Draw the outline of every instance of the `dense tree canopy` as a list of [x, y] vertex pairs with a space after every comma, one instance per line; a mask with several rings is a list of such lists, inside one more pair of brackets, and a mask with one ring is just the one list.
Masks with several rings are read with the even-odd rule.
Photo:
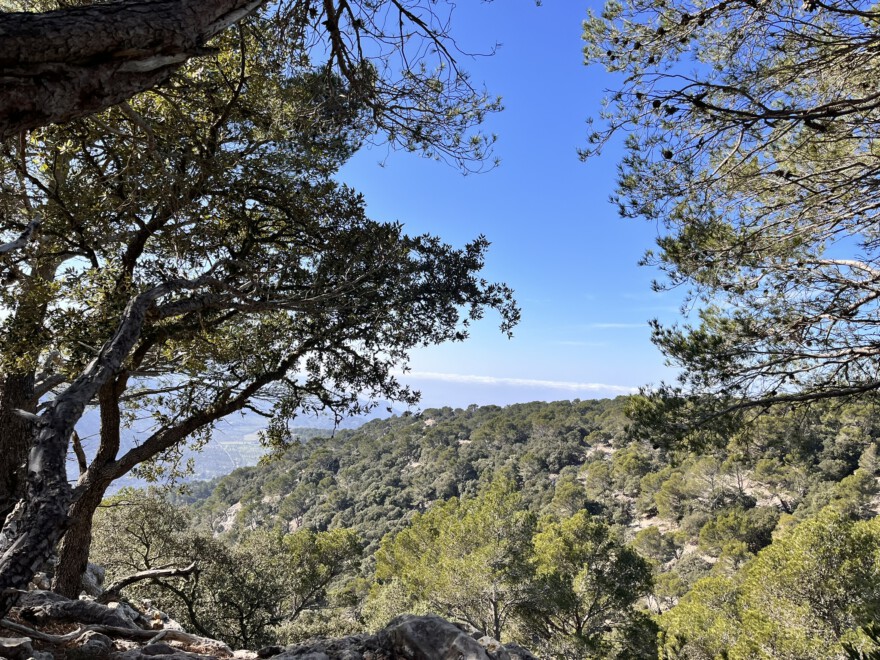
[[518, 609], [530, 602], [531, 568], [528, 563], [535, 520], [523, 507], [514, 483], [508, 479], [499, 478], [473, 499], [453, 499], [437, 504], [424, 514], [414, 518], [411, 525], [397, 534], [385, 538], [376, 556], [378, 579], [384, 581], [398, 580], [407, 593], [434, 611], [468, 623], [500, 640], [508, 638], [510, 625]]
[[[491, 588], [496, 581], [496, 605], [522, 598], [521, 605], [502, 622], [501, 634], [544, 657], [657, 658], [656, 621], [666, 633], [661, 645], [667, 658], [712, 658], [726, 651], [731, 658], [839, 658], [846, 643], [869, 649], [858, 629], [869, 623], [877, 593], [876, 518], [878, 508], [880, 421], [874, 407], [828, 401], [790, 411], [775, 409], [710, 451], [667, 450], [629, 439], [621, 423], [625, 399], [436, 409], [369, 422], [359, 429], [308, 439], [265, 465], [240, 469], [210, 484], [197, 484], [185, 498], [199, 529], [209, 529], [228, 543], [247, 536], [255, 528], [321, 531], [350, 529], [366, 541], [360, 574], [344, 581], [344, 597], [304, 613], [285, 638], [294, 642], [312, 635], [319, 620], [340, 635], [383, 626], [396, 613], [432, 611], [493, 626]], [[529, 588], [517, 591], [505, 579], [514, 577]]]
[[210, 56], [219, 46], [212, 39], [255, 13], [271, 19], [278, 29], [305, 40], [297, 47], [279, 51], [268, 44], [275, 66], [298, 65], [304, 49], [347, 83], [345, 92], [370, 107], [374, 126], [391, 141], [480, 168], [492, 139], [475, 131], [486, 112], [498, 109], [498, 102], [473, 85], [457, 64], [455, 42], [449, 31], [454, 3], [417, 0], [385, 0], [367, 3], [329, 0], [200, 0], [196, 2], [125, 0], [111, 3], [38, 1], [4, 3], [0, 17], [0, 139], [17, 135], [24, 130], [69, 120], [102, 110], [167, 81], [192, 57]]
[[[481, 237], [459, 250], [432, 236], [406, 236], [399, 225], [366, 219], [360, 195], [331, 178], [340, 165], [379, 127], [393, 140], [456, 158], [483, 158], [479, 138], [462, 145], [462, 135], [483, 115], [485, 98], [438, 81], [428, 69], [394, 80], [381, 77], [397, 62], [389, 52], [363, 63], [341, 45], [330, 49], [330, 60], [311, 61], [311, 28], [277, 8], [247, 19], [215, 40], [216, 55], [187, 65], [164, 86], [96, 116], [32, 133], [28, 138], [4, 143], [0, 157], [2, 231], [14, 248], [4, 253], [3, 340], [0, 352], [4, 382], [0, 418], [6, 448], [2, 459], [3, 507], [8, 511], [24, 493], [23, 462], [30, 451], [26, 501], [17, 513], [28, 540], [4, 558], [11, 585], [21, 581], [69, 523], [55, 586], [75, 595], [85, 562], [91, 515], [110, 482], [141, 463], [175, 452], [185, 439], [205, 439], [217, 419], [246, 408], [270, 419], [267, 439], [286, 440], [286, 421], [307, 408], [351, 413], [378, 399], [414, 401], [417, 396], [393, 377], [413, 346], [465, 339], [469, 323], [495, 307], [507, 332], [519, 316], [508, 288], [478, 278], [488, 241]], [[100, 447], [87, 457], [72, 431], [87, 406], [97, 406], [101, 416]], [[79, 454], [81, 474], [68, 511], [65, 455], [70, 437]], [[150, 421], [135, 447], [122, 451], [121, 434], [128, 424], [146, 416]]]
[[859, 627], [868, 624], [876, 614], [880, 592], [877, 551], [878, 520], [854, 522], [830, 507], [813, 519], [803, 523], [765, 549], [748, 565], [739, 579], [709, 578], [700, 581], [678, 605], [659, 619], [666, 635], [664, 643], [668, 658], [704, 657], [809, 659], [843, 657], [843, 643], [859, 644]]
[[[328, 586], [342, 574], [357, 566], [361, 555], [360, 541], [353, 532], [339, 529], [318, 533], [304, 529], [285, 535], [271, 529], [251, 530], [234, 546], [189, 528], [186, 512], [169, 504], [154, 493], [126, 490], [109, 499], [97, 513], [93, 559], [107, 569], [107, 586], [152, 570], [157, 576], [138, 580], [125, 588], [129, 597], [152, 599], [175, 617], [200, 634], [239, 646], [252, 647], [268, 644], [275, 640], [273, 628], [295, 621], [303, 612], [325, 601]], [[192, 565], [196, 569], [183, 575], [161, 576], [162, 569]]]
[[879, 12], [875, 3], [772, 0], [765, 2], [665, 2], [630, 0], [611, 3], [585, 23], [586, 59], [626, 76], [610, 98], [602, 126], [583, 155], [593, 156], [618, 129], [627, 133], [617, 200], [622, 216], [645, 218], [662, 228], [657, 251], [648, 253], [645, 261], [659, 266], [668, 278], [657, 287], [688, 287], [700, 320], [694, 325], [654, 328], [654, 341], [683, 373], [680, 386], [666, 390], [671, 395], [711, 394], [714, 408], [801, 402], [877, 391], [878, 387], [878, 240], [877, 231], [880, 107], [877, 78]]

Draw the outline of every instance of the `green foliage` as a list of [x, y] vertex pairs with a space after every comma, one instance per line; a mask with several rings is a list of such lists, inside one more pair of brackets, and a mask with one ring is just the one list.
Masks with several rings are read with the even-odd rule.
[[664, 534], [657, 527], [649, 526], [639, 531], [632, 540], [631, 545], [641, 556], [655, 563], [662, 564], [670, 560], [675, 557], [678, 551], [678, 547], [670, 534]]
[[[257, 5], [232, 29], [220, 32], [200, 56], [172, 72], [161, 86], [95, 115], [33, 131], [0, 149], [0, 243], [39, 220], [39, 228], [25, 249], [10, 257], [11, 276], [0, 292], [0, 371], [37, 389], [22, 394], [32, 414], [41, 399], [68, 390], [99, 354], [109, 360], [79, 405], [63, 407], [66, 425], [75, 426], [88, 406], [100, 407], [99, 447], [83, 459], [84, 487], [75, 491], [69, 538], [86, 537], [90, 516], [111, 482], [136, 469], [138, 476], [160, 480], [187, 468], [182, 446], [202, 447], [221, 418], [245, 410], [267, 418], [260, 439], [274, 447], [295, 442], [289, 422], [306, 411], [341, 416], [371, 410], [380, 399], [415, 404], [419, 395], [396, 378], [414, 347], [467, 339], [469, 327], [494, 308], [507, 335], [520, 317], [509, 287], [479, 278], [489, 243], [482, 235], [456, 248], [429, 234], [408, 236], [400, 223], [369, 220], [362, 196], [335, 178], [339, 169], [365, 141], [374, 137], [470, 168], [483, 165], [493, 139], [474, 130], [500, 104], [473, 87], [452, 59], [453, 40], [435, 2], [379, 2], [352, 9], [316, 1]], [[62, 590], [74, 592], [86, 545], [72, 539], [60, 553]], [[27, 436], [4, 464], [2, 483], [13, 483], [27, 453]], [[63, 3], [43, 1], [5, 4], [5, 10], [48, 10]], [[113, 353], [102, 349], [123, 328]], [[394, 24], [404, 32], [388, 35], [384, 26]], [[60, 453], [69, 433], [55, 442]], [[17, 402], [1, 418], [16, 415]]]
[[746, 567], [740, 579], [708, 578], [697, 583], [678, 605], [660, 618], [666, 650], [673, 657], [727, 657], [733, 660], [751, 658], [792, 658], [815, 659], [840, 657], [845, 642], [856, 643], [860, 638], [859, 628], [869, 624], [880, 607], [880, 520], [854, 521], [829, 508], [780, 537], [762, 551]]
[[[207, 527], [237, 501], [250, 506], [255, 515], [284, 525], [303, 526], [319, 530], [337, 526], [352, 528], [368, 541], [368, 553], [374, 552], [382, 535], [401, 529], [413, 511], [423, 511], [434, 502], [465, 494], [472, 495], [506, 469], [517, 477], [524, 506], [537, 513], [556, 506], [574, 510], [582, 506], [576, 470], [596, 444], [613, 434], [603, 428], [602, 416], [622, 406], [618, 400], [521, 404], [504, 408], [490, 406], [465, 409], [428, 409], [417, 415], [407, 415], [369, 422], [356, 431], [337, 431], [332, 438], [316, 438], [295, 445], [257, 467], [240, 469], [220, 480], [211, 496], [195, 502], [197, 513]], [[492, 435], [499, 428], [516, 442], [508, 445]], [[600, 507], [587, 489], [585, 505]], [[559, 478], [554, 482], [550, 465], [559, 466]]]
[[[581, 511], [568, 518], [560, 520], [545, 518], [533, 538], [536, 600], [528, 605], [523, 614], [527, 631], [545, 640], [549, 650], [555, 657], [613, 657], [614, 647], [631, 636], [644, 633], [635, 622], [634, 603], [649, 592], [651, 585], [651, 571], [647, 562], [615, 539], [607, 524]], [[612, 643], [610, 631], [616, 631], [618, 639]]]
[[[657, 249], [647, 252], [644, 262], [657, 266], [665, 277], [654, 286], [687, 288], [695, 319], [670, 327], [653, 324], [653, 340], [682, 373], [678, 384], [660, 387], [639, 402], [641, 418], [660, 442], [691, 446], [727, 438], [748, 407], [763, 410], [772, 405], [798, 406], [834, 398], [869, 396], [880, 388], [874, 367], [877, 348], [875, 282], [878, 273], [877, 212], [878, 187], [862, 183], [876, 178], [880, 114], [875, 92], [878, 52], [864, 44], [873, 42], [880, 14], [876, 3], [798, 3], [775, 0], [758, 3], [610, 0], [601, 14], [592, 12], [584, 26], [586, 61], [620, 75], [583, 157], [593, 157], [618, 130], [627, 133], [615, 200], [623, 217], [646, 219], [661, 229]], [[727, 413], [730, 417], [714, 430], [711, 424]], [[843, 466], [827, 463], [832, 472]]]
[[135, 491], [125, 491], [107, 501], [96, 516], [92, 558], [106, 567], [111, 582], [143, 570], [197, 564], [196, 576], [187, 578], [156, 578], [134, 584], [124, 590], [131, 597], [149, 598], [156, 605], [201, 634], [224, 641], [238, 648], [254, 648], [271, 643], [277, 637], [277, 626], [289, 627], [304, 613], [325, 603], [329, 587], [343, 575], [353, 573], [361, 560], [361, 542], [352, 531], [339, 529], [321, 533], [303, 530], [287, 535], [268, 529], [249, 531], [234, 546], [207, 535], [189, 531], [186, 514], [156, 495]]
[[758, 552], [772, 542], [772, 534], [779, 518], [779, 512], [767, 507], [744, 509], [740, 507], [734, 507], [720, 512], [702, 527], [699, 534], [700, 547], [709, 554], [715, 556], [728, 556], [740, 561]]
[[[500, 639], [516, 640], [533, 646], [541, 639], [542, 652], [561, 658], [612, 657], [614, 653], [640, 648], [638, 638], [650, 624], [638, 615], [633, 604], [650, 590], [651, 577], [650, 565], [616, 539], [608, 525], [581, 509], [570, 516], [544, 518], [536, 529], [534, 517], [523, 510], [515, 482], [502, 476], [480, 490], [475, 498], [449, 499], [414, 517], [408, 527], [384, 538], [376, 556], [376, 579], [366, 609], [372, 619], [379, 614], [389, 617], [407, 610], [432, 611], [467, 623]], [[628, 657], [646, 657], [642, 650]]]
[[[770, 657], [821, 657], [829, 647], [819, 620], [796, 619], [813, 632], [756, 616], [759, 593], [746, 590], [748, 570], [779, 543], [791, 562], [798, 555], [786, 541], [829, 504], [843, 520], [873, 520], [877, 477], [870, 471], [876, 436], [872, 407], [818, 406], [809, 411], [773, 412], [740, 429], [711, 454], [657, 449], [628, 437], [618, 417], [627, 400], [435, 409], [369, 423], [358, 430], [306, 441], [259, 467], [240, 470], [219, 481], [211, 496], [194, 502], [203, 526], [226, 519], [232, 505], [243, 504], [227, 537], [241, 535], [252, 524], [319, 530], [353, 527], [369, 541], [360, 578], [335, 586], [321, 604], [329, 630], [351, 631], [360, 626], [376, 630], [399, 612], [436, 612], [492, 631], [492, 599], [483, 598], [493, 578], [505, 603], [522, 602], [501, 625], [501, 635], [548, 657], [651, 657], [655, 638], [644, 612], [658, 613], [666, 631], [662, 647], [670, 658], [678, 647], [683, 657], [710, 658], [722, 651], [759, 658], [749, 639], [760, 640]], [[587, 598], [593, 583], [598, 603], [613, 603], [609, 628], [592, 637], [573, 633], [578, 598]], [[309, 610], [284, 629], [285, 640], [321, 629], [320, 619]], [[823, 585], [822, 572], [830, 556], [826, 554], [791, 581]], [[597, 571], [579, 583], [577, 564], [593, 551], [604, 555]], [[544, 521], [532, 533], [512, 525], [521, 514]], [[649, 583], [608, 567], [627, 559]], [[826, 461], [839, 461], [847, 468], [833, 476], [819, 467]], [[801, 617], [797, 596], [793, 596], [778, 608]], [[540, 563], [535, 542], [546, 531], [542, 551], [549, 558]], [[687, 623], [692, 620], [720, 632], [715, 637]], [[525, 592], [514, 591], [507, 579], [529, 584]], [[866, 576], [860, 584], [847, 583], [854, 594], [870, 582]], [[380, 532], [386, 534], [380, 554], [374, 555]], [[565, 464], [557, 474], [550, 468], [561, 456]], [[480, 506], [479, 502], [495, 492], [495, 504]], [[610, 599], [618, 576], [621, 599]], [[853, 626], [861, 626], [871, 619], [853, 618]], [[856, 638], [852, 628], [840, 642]], [[631, 550], [619, 541], [631, 537]]]
[[384, 539], [376, 555], [377, 594], [384, 589], [383, 581], [390, 583], [392, 591], [401, 587], [409, 596], [439, 614], [463, 621], [500, 639], [506, 638], [509, 624], [517, 609], [525, 605], [530, 596], [531, 568], [528, 562], [535, 516], [524, 511], [514, 481], [500, 477], [472, 499], [452, 499], [435, 505], [425, 513], [414, 517], [409, 527]]

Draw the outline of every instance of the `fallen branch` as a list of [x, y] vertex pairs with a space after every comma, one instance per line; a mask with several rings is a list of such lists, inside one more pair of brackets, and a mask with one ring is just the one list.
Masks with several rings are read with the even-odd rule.
[[169, 568], [145, 570], [126, 577], [110, 585], [97, 599], [99, 603], [106, 603], [111, 601], [122, 589], [135, 583], [143, 580], [167, 577], [186, 577], [197, 571], [197, 564], [194, 562], [184, 568], [173, 567]]

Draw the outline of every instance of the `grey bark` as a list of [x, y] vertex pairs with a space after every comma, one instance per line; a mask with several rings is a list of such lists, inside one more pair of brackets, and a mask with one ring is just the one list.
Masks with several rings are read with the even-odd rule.
[[0, 615], [5, 615], [19, 597], [15, 591], [25, 587], [41, 564], [45, 562], [69, 524], [68, 509], [72, 493], [66, 477], [66, 455], [69, 439], [88, 402], [96, 395], [99, 389], [121, 370], [123, 362], [138, 340], [148, 311], [158, 298], [172, 291], [196, 285], [188, 281], [176, 281], [157, 286], [137, 296], [130, 302], [112, 339], [105, 344], [96, 358], [72, 384], [53, 401], [41, 415], [36, 427], [36, 436], [28, 458], [28, 477], [24, 510], [15, 533], [7, 537], [0, 560]]
[[140, 581], [171, 577], [186, 577], [198, 571], [197, 564], [194, 562], [184, 568], [174, 567], [158, 569], [144, 570], [128, 576], [112, 584], [98, 597], [97, 602], [102, 603], [106, 603], [118, 598], [121, 590]]
[[85, 624], [96, 624], [121, 628], [134, 629], [135, 625], [117, 611], [102, 604], [87, 600], [66, 600], [49, 601], [39, 605], [29, 605], [21, 608], [20, 615], [25, 621], [42, 625], [51, 621], [69, 622]]
[[266, 0], [120, 0], [114, 3], [70, 8], [38, 14], [12, 12], [0, 13], [0, 139], [5, 139], [26, 130], [100, 111], [161, 83], [188, 59], [205, 52], [205, 45], [212, 37], [257, 9]]
[[87, 568], [92, 536], [94, 514], [103, 498], [105, 492], [115, 477], [106, 467], [116, 459], [120, 444], [121, 415], [119, 407], [119, 397], [125, 386], [125, 377], [120, 377], [103, 386], [99, 393], [99, 401], [101, 424], [101, 436], [100, 449], [92, 464], [80, 478], [68, 515], [70, 522], [58, 550], [59, 559], [56, 567], [53, 585], [54, 591], [70, 598], [77, 598], [82, 588], [82, 580]]

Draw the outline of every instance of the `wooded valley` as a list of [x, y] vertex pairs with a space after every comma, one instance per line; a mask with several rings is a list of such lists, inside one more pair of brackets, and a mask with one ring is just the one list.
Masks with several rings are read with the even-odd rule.
[[[397, 614], [432, 612], [473, 626], [503, 641], [514, 641], [543, 657], [666, 658], [758, 657], [769, 646], [778, 657], [838, 658], [848, 646], [864, 651], [873, 647], [865, 633], [880, 602], [880, 484], [880, 415], [871, 406], [839, 404], [754, 418], [724, 442], [700, 452], [669, 451], [631, 437], [625, 412], [632, 398], [430, 410], [368, 423], [361, 428], [303, 442], [256, 467], [240, 469], [216, 481], [199, 483], [167, 501], [155, 493], [123, 491], [98, 512], [93, 560], [105, 565], [113, 579], [158, 566], [202, 563], [201, 579], [167, 578], [131, 588], [200, 632], [243, 647], [379, 629]], [[236, 615], [240, 608], [250, 612], [245, 625]]]

